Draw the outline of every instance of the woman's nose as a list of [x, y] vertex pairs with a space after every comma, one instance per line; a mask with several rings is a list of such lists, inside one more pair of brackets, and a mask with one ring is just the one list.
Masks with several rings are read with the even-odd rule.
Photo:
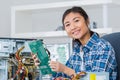
[[76, 28], [76, 25], [75, 24], [71, 24], [70, 28], [71, 30]]

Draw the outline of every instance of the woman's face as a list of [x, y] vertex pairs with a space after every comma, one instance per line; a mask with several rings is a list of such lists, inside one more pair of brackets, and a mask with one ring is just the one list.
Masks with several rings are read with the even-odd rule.
[[85, 36], [89, 31], [89, 29], [87, 25], [88, 25], [88, 22], [86, 22], [83, 16], [82, 16], [78, 13], [70, 12], [72, 13], [70, 13], [65, 17], [64, 22], [64, 26], [66, 31], [69, 37], [70, 36], [72, 38], [77, 39], [81, 39], [85, 37]]

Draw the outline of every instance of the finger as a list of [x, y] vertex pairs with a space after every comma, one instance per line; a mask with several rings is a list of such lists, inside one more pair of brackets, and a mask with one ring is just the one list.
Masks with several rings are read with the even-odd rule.
[[37, 62], [39, 61], [38, 58], [35, 58], [34, 61]]
[[56, 68], [55, 66], [51, 68], [52, 71], [59, 72], [57, 66]]
[[54, 67], [58, 65], [55, 64], [49, 64], [50, 67]]
[[52, 66], [50, 67], [52, 71], [56, 71], [56, 67], [54, 66]]
[[33, 59], [36, 59], [36, 55], [34, 53], [32, 56]]
[[55, 69], [57, 67], [55, 66], [51, 66], [51, 69]]
[[35, 61], [34, 59], [35, 66], [36, 64], [39, 65], [40, 63], [40, 62], [37, 58]]
[[57, 66], [54, 64], [49, 64], [50, 67], [52, 71], [58, 72], [57, 71]]
[[40, 65], [40, 63], [35, 63], [35, 67], [36, 66]]
[[52, 71], [57, 72], [55, 68], [51, 68]]
[[55, 68], [56, 65], [52, 63], [49, 64], [49, 65], [51, 68]]
[[49, 64], [52, 65], [56, 65], [58, 63], [55, 61], [50, 61]]

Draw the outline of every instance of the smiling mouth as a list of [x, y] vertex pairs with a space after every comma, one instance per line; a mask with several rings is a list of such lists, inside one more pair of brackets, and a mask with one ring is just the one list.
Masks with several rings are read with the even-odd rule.
[[80, 33], [80, 30], [77, 30], [72, 33], [72, 34], [76, 35]]

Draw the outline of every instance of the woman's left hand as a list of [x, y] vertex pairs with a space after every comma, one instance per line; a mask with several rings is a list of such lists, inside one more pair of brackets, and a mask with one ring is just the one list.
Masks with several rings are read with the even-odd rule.
[[76, 76], [76, 74], [74, 70], [68, 67], [57, 61], [50, 61], [50, 64], [49, 64], [52, 70], [52, 71], [65, 73], [66, 74], [70, 76], [72, 76], [70, 75]]
[[50, 61], [50, 64], [49, 64], [52, 70], [52, 71], [59, 72], [63, 72], [66, 66], [61, 63], [57, 61]]

